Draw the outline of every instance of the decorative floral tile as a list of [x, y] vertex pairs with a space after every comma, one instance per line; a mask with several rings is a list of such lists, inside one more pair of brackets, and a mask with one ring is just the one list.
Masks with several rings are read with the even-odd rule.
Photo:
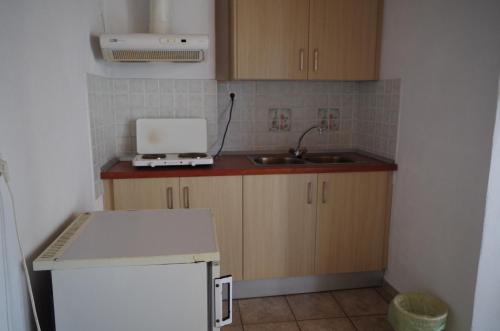
[[330, 131], [338, 131], [340, 128], [340, 110], [337, 108], [319, 108], [318, 111], [318, 117], [320, 124], [320, 126]]
[[291, 127], [291, 109], [287, 108], [270, 108], [268, 117], [269, 121], [269, 131], [279, 132], [280, 131], [290, 131]]

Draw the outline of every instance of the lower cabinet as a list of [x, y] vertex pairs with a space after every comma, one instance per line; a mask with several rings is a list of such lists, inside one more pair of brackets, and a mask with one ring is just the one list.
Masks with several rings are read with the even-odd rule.
[[149, 179], [129, 179], [113, 180], [113, 187], [112, 191], [113, 203], [113, 209], [118, 210], [151, 209], [166, 209], [179, 208], [179, 178], [153, 178]]
[[309, 275], [314, 273], [315, 238], [316, 234], [316, 204], [317, 174], [298, 174], [296, 175], [267, 175], [245, 176], [243, 180], [244, 222], [243, 232], [244, 236], [244, 279], [257, 279]]
[[235, 280], [246, 280], [309, 275], [383, 270], [386, 266], [392, 180], [392, 172], [352, 172], [345, 173], [229, 176], [108, 180], [104, 184], [106, 209], [124, 210], [131, 209], [198, 208], [211, 208], [215, 219], [221, 257], [221, 273], [232, 274]]
[[242, 245], [243, 238], [242, 223], [242, 176], [221, 176], [219, 177], [192, 177], [180, 178], [181, 204], [181, 208], [210, 208], [215, 218], [217, 236], [218, 240], [221, 257], [221, 275], [231, 274], [235, 280], [241, 280], [243, 276]]
[[318, 179], [318, 216], [316, 246], [316, 260], [315, 273], [319, 274], [370, 271], [381, 270], [386, 267], [386, 255], [391, 195], [391, 186], [392, 172], [361, 172], [359, 173], [349, 173], [319, 174]]
[[221, 274], [231, 274], [235, 280], [241, 280], [243, 272], [242, 268], [242, 190], [242, 176], [221, 176], [217, 177], [162, 178], [142, 179], [122, 179], [104, 183], [106, 189], [105, 196], [109, 201], [105, 201], [106, 208], [112, 210], [194, 208], [207, 208], [211, 209], [215, 219], [221, 259]]

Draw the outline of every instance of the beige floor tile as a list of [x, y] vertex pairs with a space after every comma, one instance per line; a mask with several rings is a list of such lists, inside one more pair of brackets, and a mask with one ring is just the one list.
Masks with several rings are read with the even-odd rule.
[[360, 331], [394, 331], [390, 324], [388, 322], [385, 316], [371, 316], [369, 317], [353, 317], [352, 320], [356, 327]]
[[256, 324], [249, 325], [245, 325], [244, 328], [245, 331], [300, 331], [298, 326], [296, 322], [282, 322], [280, 323]]
[[382, 297], [373, 289], [357, 289], [351, 290], [335, 291], [332, 293], [348, 316], [377, 315], [383, 315], [387, 313], [388, 305]]
[[350, 321], [346, 318], [337, 318], [333, 319], [312, 320], [302, 321], [298, 321], [301, 331], [356, 331], [356, 330]]
[[287, 299], [297, 320], [318, 319], [324, 319], [345, 316], [337, 302], [333, 298], [330, 293], [311, 293], [309, 294], [303, 294], [287, 296]]
[[256, 298], [252, 299], [243, 299], [239, 300], [239, 305], [242, 321], [246, 329], [246, 324], [264, 323], [279, 322], [294, 321], [294, 317], [284, 296], [279, 297]]

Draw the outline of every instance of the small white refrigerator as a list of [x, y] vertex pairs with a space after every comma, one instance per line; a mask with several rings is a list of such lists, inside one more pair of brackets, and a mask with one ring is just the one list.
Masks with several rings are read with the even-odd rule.
[[85, 213], [78, 216], [34, 262], [34, 270], [50, 270], [52, 279], [56, 331], [135, 331], [139, 330], [158, 331], [172, 330], [179, 331], [195, 331], [218, 330], [232, 321], [232, 276], [219, 277], [219, 254], [213, 217], [208, 209], [181, 209], [173, 210], [119, 211]]

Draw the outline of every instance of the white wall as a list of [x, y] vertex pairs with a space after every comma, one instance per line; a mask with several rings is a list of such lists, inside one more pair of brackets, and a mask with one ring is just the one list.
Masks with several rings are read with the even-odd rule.
[[[0, 84], [0, 153], [8, 161], [10, 169], [10, 181], [15, 198], [23, 241], [28, 255], [38, 249], [59, 226], [77, 212], [92, 209], [94, 205], [91, 155], [86, 83], [86, 72], [103, 74], [107, 71], [95, 61], [90, 47], [90, 34], [102, 32], [99, 15], [100, 9], [99, 1], [61, 0], [32, 1], [28, 0], [1, 0], [0, 5]], [[36, 292], [42, 297], [50, 287], [45, 274], [35, 273]], [[47, 300], [39, 308], [47, 307]]]
[[[199, 64], [111, 64], [95, 60], [96, 39], [91, 37], [105, 32], [146, 32], [148, 19], [148, 1], [126, 0], [48, 0], [44, 1], [24, 0], [1, 0], [0, 5], [0, 89], [0, 153], [9, 163], [11, 171], [11, 182], [17, 205], [21, 231], [27, 254], [35, 253], [59, 227], [75, 213], [96, 208], [93, 193], [92, 166], [86, 77], [87, 73], [125, 77], [195, 78], [214, 79], [214, 47], [208, 54], [208, 60]], [[213, 0], [173, 0], [172, 33], [209, 33], [213, 47], [215, 40], [214, 32]], [[47, 274], [36, 273], [34, 279], [38, 296], [42, 297], [43, 307], [48, 307], [46, 297], [49, 286]]]
[[[135, 78], [158, 78], [181, 79], [215, 79], [215, 39], [214, 0], [170, 0], [170, 33], [177, 34], [208, 34], [210, 39], [210, 48], [206, 55], [205, 61], [198, 63], [113, 63], [109, 65], [112, 77]], [[149, 13], [149, 1], [125, 0], [105, 0], [105, 25], [107, 33], [135, 33], [148, 31]]]
[[397, 153], [398, 171], [396, 175], [390, 241], [389, 265], [385, 278], [400, 291], [422, 290], [435, 294], [450, 304], [449, 330], [470, 330], [477, 268], [481, 238], [497, 96], [498, 76], [500, 68], [500, 45], [498, 33], [500, 29], [500, 2], [496, 0], [469, 1], [465, 0], [386, 0], [382, 54], [382, 78], [401, 77], [403, 86], [400, 113], [400, 132]]
[[487, 196], [486, 211], [483, 233], [481, 252], [474, 305], [473, 326], [472, 330], [483, 331], [494, 331], [498, 330], [500, 323], [500, 317], [499, 310], [500, 304], [499, 300], [500, 296], [500, 268], [499, 264], [500, 258], [500, 88], [499, 95], [496, 119], [492, 158]]

